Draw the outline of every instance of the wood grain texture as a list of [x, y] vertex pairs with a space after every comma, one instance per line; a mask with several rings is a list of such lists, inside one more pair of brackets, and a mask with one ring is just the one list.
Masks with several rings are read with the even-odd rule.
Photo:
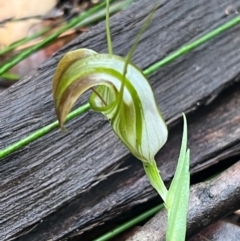
[[[127, 160], [129, 153], [113, 134], [107, 121], [100, 115], [90, 111], [67, 124], [68, 132], [64, 134], [56, 130], [25, 147], [0, 162], [0, 240], [10, 240], [19, 235], [18, 240], [56, 240], [73, 235], [78, 228], [82, 232], [92, 228], [140, 203], [144, 202], [156, 195], [144, 176], [141, 163], [131, 158]], [[176, 124], [182, 112], [190, 112], [211, 101], [226, 87], [238, 80], [240, 75], [240, 56], [239, 39], [240, 27], [237, 26], [151, 76], [150, 80], [162, 111], [171, 127]], [[6, 146], [56, 119], [51, 94], [51, 81], [57, 62], [69, 50], [86, 47], [105, 53], [107, 48], [105, 38], [104, 23], [100, 23], [68, 45], [24, 79], [0, 95], [0, 149]], [[234, 13], [227, 16], [224, 11], [233, 2], [224, 0], [212, 1], [170, 0], [164, 2], [156, 12], [152, 23], [142, 38], [133, 60], [140, 68], [145, 68], [184, 44], [198, 37], [234, 17]], [[227, 148], [237, 145], [240, 127], [237, 127], [240, 114], [233, 108], [232, 121], [226, 119], [220, 120], [218, 113], [212, 110], [206, 113], [210, 119], [203, 117], [205, 113], [196, 114], [193, 124], [190, 123], [190, 147], [193, 153], [191, 165], [193, 171], [197, 171], [205, 165], [211, 165], [213, 159], [218, 161], [217, 157], [226, 154]], [[136, 2], [126, 10], [111, 18], [114, 53], [125, 56], [151, 7], [148, 0], [142, 0]], [[168, 182], [172, 176], [180, 143], [181, 130], [176, 127], [171, 130], [170, 141], [157, 157], [164, 179]], [[223, 128], [222, 133], [210, 128], [218, 128], [218, 124]], [[224, 120], [231, 126], [224, 130]], [[219, 106], [227, 113], [231, 108]], [[228, 128], [234, 129], [235, 136], [229, 132]], [[22, 234], [29, 228], [34, 228], [27, 234]], [[79, 103], [86, 102], [86, 95]], [[232, 98], [233, 103], [237, 102], [239, 98]], [[225, 137], [226, 131], [230, 136]]]

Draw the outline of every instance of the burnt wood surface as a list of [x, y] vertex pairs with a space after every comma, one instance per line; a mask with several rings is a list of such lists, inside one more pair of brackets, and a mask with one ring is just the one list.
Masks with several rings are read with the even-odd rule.
[[[68, 131], [64, 134], [58, 129], [43, 137], [0, 161], [0, 240], [10, 240], [18, 238], [18, 240], [58, 240], [90, 229], [156, 196], [144, 175], [141, 163], [130, 156], [127, 150], [114, 135], [108, 123], [101, 115], [90, 111], [67, 124]], [[157, 100], [164, 115], [171, 127], [169, 141], [156, 158], [165, 181], [169, 181], [173, 174], [180, 145], [181, 129], [178, 124], [182, 112], [195, 112], [189, 119], [189, 141], [192, 155], [191, 160], [191, 171], [194, 173], [228, 157], [239, 153], [240, 115], [239, 100], [240, 88], [236, 82], [240, 76], [240, 27], [237, 26], [230, 30], [154, 74], [150, 78]], [[55, 120], [55, 116], [51, 94], [51, 85], [53, 73], [60, 58], [68, 51], [79, 48], [90, 48], [100, 52], [106, 52], [105, 23], [100, 23], [65, 47], [28, 76], [0, 95], [0, 148], [3, 148]], [[236, 16], [234, 11], [227, 15], [229, 7], [236, 8], [231, 0], [206, 1], [170, 0], [164, 2], [156, 12], [153, 21], [144, 35], [133, 58], [133, 62], [143, 69], [175, 50], [182, 45], [199, 37], [205, 33]], [[135, 37], [152, 7], [147, 0], [141, 0], [133, 4], [126, 10], [111, 18], [114, 53], [125, 56]], [[232, 84], [236, 85], [228, 95], [214, 100], [222, 90]], [[88, 99], [86, 94], [79, 103], [84, 103]], [[211, 102], [210, 106], [204, 107]]]

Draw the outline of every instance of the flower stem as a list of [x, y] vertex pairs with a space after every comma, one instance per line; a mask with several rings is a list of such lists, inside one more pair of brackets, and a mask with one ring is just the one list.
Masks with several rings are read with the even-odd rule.
[[159, 194], [163, 200], [166, 205], [166, 200], [168, 191], [160, 175], [160, 173], [156, 164], [155, 160], [152, 161], [148, 163], [144, 162], [143, 164], [145, 172], [151, 184], [156, 190]]
[[106, 30], [107, 40], [108, 48], [108, 52], [111, 56], [113, 54], [112, 45], [111, 35], [110, 28], [109, 12], [109, 0], [106, 0]]

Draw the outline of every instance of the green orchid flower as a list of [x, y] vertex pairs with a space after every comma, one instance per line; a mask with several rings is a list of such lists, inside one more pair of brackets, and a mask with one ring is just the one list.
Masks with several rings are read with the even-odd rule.
[[176, 240], [176, 236], [181, 241], [185, 239], [186, 223], [180, 225], [178, 220], [185, 221], [187, 216], [187, 207], [189, 191], [189, 149], [187, 152], [187, 128], [186, 119], [184, 115], [184, 131], [181, 150], [178, 164], [174, 178], [169, 190], [169, 192], [165, 186], [161, 177], [154, 158], [157, 153], [166, 142], [168, 135], [168, 130], [162, 115], [156, 103], [154, 95], [150, 85], [143, 72], [135, 65], [130, 61], [133, 53], [142, 34], [145, 30], [149, 23], [157, 6], [153, 10], [149, 15], [128, 54], [125, 58], [112, 54], [111, 37], [109, 23], [109, 1], [107, 1], [106, 25], [109, 54], [101, 54], [89, 49], [81, 49], [69, 52], [62, 58], [57, 67], [53, 80], [53, 96], [56, 113], [61, 127], [64, 131], [64, 123], [68, 114], [79, 97], [88, 90], [93, 90], [89, 98], [89, 104], [94, 111], [102, 113], [109, 121], [115, 133], [135, 157], [142, 161], [145, 172], [151, 184], [161, 196], [168, 211], [168, 224], [167, 237], [167, 241]]
[[91, 50], [85, 49], [81, 49], [67, 53], [59, 63], [54, 77], [53, 86], [53, 93], [56, 111], [60, 124], [62, 128], [67, 115], [78, 98], [86, 91], [96, 86], [98, 86], [91, 95], [89, 101], [92, 109], [105, 115], [110, 122], [115, 133], [134, 155], [143, 162], [150, 162], [154, 161], [154, 157], [159, 150], [166, 142], [168, 133], [166, 125], [156, 103], [152, 90], [147, 80], [141, 70], [131, 63], [127, 65], [126, 75], [123, 75], [126, 59], [118, 56], [106, 54], [98, 54]]

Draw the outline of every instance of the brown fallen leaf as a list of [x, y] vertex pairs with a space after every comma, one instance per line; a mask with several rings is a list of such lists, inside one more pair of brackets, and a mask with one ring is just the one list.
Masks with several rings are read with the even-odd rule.
[[50, 45], [43, 49], [37, 52], [32, 54], [27, 58], [23, 60], [11, 69], [11, 73], [19, 75], [22, 77], [29, 73], [32, 70], [36, 68], [47, 59], [67, 43], [76, 38], [77, 34], [75, 31], [71, 31], [73, 32], [69, 32], [69, 34], [59, 38]]
[[[0, 0], [0, 21], [13, 18], [14, 19], [24, 18], [32, 16], [36, 16], [43, 15], [50, 11], [57, 3], [57, 0], [30, 0], [32, 1], [26, 0], [7, 0], [9, 1], [4, 0]], [[14, 42], [27, 36], [31, 28], [36, 25], [43, 21], [40, 19], [26, 19], [28, 20], [17, 21], [13, 21], [7, 22], [1, 26], [0, 31], [0, 48], [7, 46]]]

